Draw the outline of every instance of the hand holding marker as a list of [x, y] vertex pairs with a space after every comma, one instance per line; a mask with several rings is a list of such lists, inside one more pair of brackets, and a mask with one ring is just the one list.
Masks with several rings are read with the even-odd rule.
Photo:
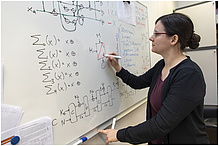
[[118, 59], [121, 59], [121, 56], [118, 56], [118, 54], [114, 52], [110, 52], [112, 53], [102, 55], [108, 58], [111, 65], [115, 70], [117, 72], [119, 72], [122, 68], [119, 64]]
[[116, 118], [113, 119], [113, 120], [111, 129], [101, 130], [99, 130], [97, 131], [106, 135], [106, 144], [109, 144], [111, 142], [117, 142], [118, 140], [116, 136], [118, 131], [118, 130], [113, 129], [115, 128], [116, 120]]

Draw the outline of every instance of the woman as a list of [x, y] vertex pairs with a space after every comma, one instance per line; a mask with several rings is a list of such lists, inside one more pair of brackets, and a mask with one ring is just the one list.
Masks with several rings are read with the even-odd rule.
[[[209, 144], [208, 136], [205, 131], [205, 125], [203, 119], [203, 106], [206, 87], [202, 72], [198, 65], [191, 60], [189, 56], [185, 56], [183, 52], [186, 47], [193, 49], [197, 48], [199, 46], [200, 36], [194, 33], [192, 21], [185, 15], [178, 13], [172, 13], [174, 14], [164, 15], [156, 20], [154, 32], [150, 39], [152, 42], [152, 52], [159, 54], [164, 58], [155, 64], [156, 65], [144, 74], [138, 77], [130, 73], [119, 65], [118, 60], [112, 57], [109, 57], [109, 61], [116, 71], [116, 75], [121, 78], [123, 82], [136, 89], [140, 89], [149, 87], [147, 107], [147, 116], [146, 121], [135, 126], [130, 126], [126, 128], [118, 130], [111, 129], [103, 130], [99, 130], [99, 132], [106, 134], [106, 144], [117, 141], [126, 142], [133, 144], [149, 143], [150, 144]], [[112, 55], [119, 55], [115, 53], [109, 53]]]

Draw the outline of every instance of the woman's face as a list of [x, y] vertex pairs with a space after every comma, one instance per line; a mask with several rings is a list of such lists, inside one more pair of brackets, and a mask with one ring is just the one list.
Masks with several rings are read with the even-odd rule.
[[162, 56], [166, 54], [171, 46], [170, 44], [171, 38], [166, 35], [165, 29], [161, 21], [158, 21], [156, 25], [155, 26], [153, 35], [148, 39], [151, 41], [152, 41], [152, 52], [162, 55]]

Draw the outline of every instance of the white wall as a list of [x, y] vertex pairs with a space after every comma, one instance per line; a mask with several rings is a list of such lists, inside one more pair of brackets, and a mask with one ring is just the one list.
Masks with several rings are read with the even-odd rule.
[[[149, 33], [151, 34], [153, 33], [155, 22], [158, 17], [165, 14], [172, 13], [172, 12], [175, 7], [175, 2], [171, 1], [158, 1], [160, 2], [154, 1], [139, 1], [143, 4], [148, 7]], [[116, 126], [115, 128], [117, 129], [124, 128], [131, 125], [137, 125], [137, 124], [142, 122], [145, 121], [146, 117], [146, 104], [142, 105], [135, 110], [130, 113], [124, 117], [117, 121]], [[98, 134], [96, 135], [82, 144], [85, 145], [104, 145], [105, 143], [106, 136], [102, 134]], [[157, 61], [161, 59], [161, 56], [151, 52], [151, 66], [153, 66]], [[112, 145], [126, 145], [129, 143], [125, 143], [117, 142], [115, 143], [110, 144]], [[150, 42], [150, 46], [151, 48], [151, 44]], [[110, 127], [111, 126], [107, 127], [110, 128]]]
[[177, 1], [176, 4], [176, 8], [182, 7], [194, 4], [202, 2], [200, 1]]

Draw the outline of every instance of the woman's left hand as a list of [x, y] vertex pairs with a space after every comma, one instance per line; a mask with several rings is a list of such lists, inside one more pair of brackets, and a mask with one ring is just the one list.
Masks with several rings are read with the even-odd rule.
[[105, 130], [98, 130], [98, 132], [105, 134], [106, 134], [106, 144], [108, 144], [110, 142], [117, 142], [118, 141], [117, 136], [116, 138], [117, 132], [119, 130], [111, 129], [107, 129]]

